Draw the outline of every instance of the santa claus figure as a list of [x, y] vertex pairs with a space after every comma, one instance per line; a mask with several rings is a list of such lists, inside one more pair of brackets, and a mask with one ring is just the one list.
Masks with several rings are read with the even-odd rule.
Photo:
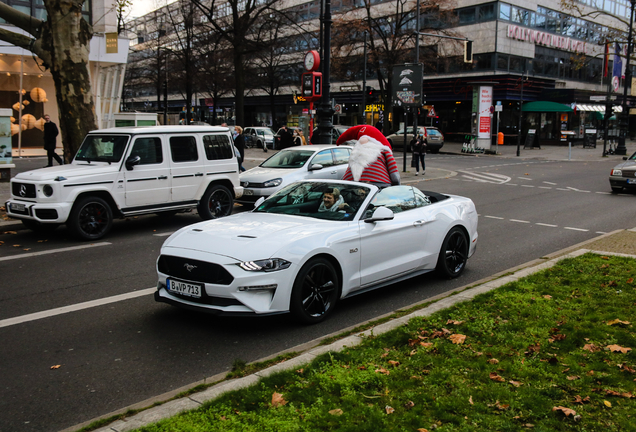
[[391, 145], [381, 132], [375, 127], [367, 125], [359, 125], [347, 129], [337, 140], [337, 145], [346, 144], [354, 146], [349, 158], [349, 166], [342, 180], [352, 180], [376, 184], [380, 186], [400, 185], [400, 178], [398, 168], [392, 153]]

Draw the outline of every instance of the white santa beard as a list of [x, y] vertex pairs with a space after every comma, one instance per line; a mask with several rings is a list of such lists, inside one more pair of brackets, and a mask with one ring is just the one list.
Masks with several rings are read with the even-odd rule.
[[356, 142], [349, 158], [349, 166], [353, 177], [356, 182], [360, 179], [365, 168], [377, 160], [385, 146], [376, 140], [369, 138], [369, 141], [363, 144]]

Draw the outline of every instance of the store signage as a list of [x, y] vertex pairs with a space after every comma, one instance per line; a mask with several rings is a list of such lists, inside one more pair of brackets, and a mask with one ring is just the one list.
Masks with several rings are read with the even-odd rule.
[[360, 89], [361, 88], [357, 85], [352, 85], [350, 86], [340, 86], [340, 91], [342, 92], [346, 92], [359, 91]]
[[516, 25], [508, 25], [507, 34], [508, 38], [529, 42], [535, 44], [557, 49], [579, 53], [586, 53], [586, 42], [581, 41], [549, 33], [518, 26]]
[[105, 34], [106, 38], [106, 53], [109, 54], [117, 54], [118, 52], [118, 33], [116, 32], [109, 33], [111, 32]]
[[368, 104], [367, 106], [366, 104], [365, 111], [368, 112], [377, 112], [384, 111], [384, 105], [382, 104]]
[[490, 108], [492, 107], [493, 95], [493, 86], [479, 86], [479, 109], [478, 113], [479, 121], [478, 137], [481, 138], [490, 139], [491, 133], [491, 115]]

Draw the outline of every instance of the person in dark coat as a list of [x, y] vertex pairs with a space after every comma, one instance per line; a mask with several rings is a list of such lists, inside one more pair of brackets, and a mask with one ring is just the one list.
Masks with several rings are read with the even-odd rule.
[[63, 165], [63, 161], [60, 156], [55, 153], [56, 145], [56, 138], [59, 133], [59, 131], [56, 124], [50, 120], [50, 116], [46, 113], [44, 116], [45, 123], [44, 126], [44, 148], [47, 152], [48, 162], [47, 168], [53, 166], [52, 161], [53, 157], [60, 165]]
[[425, 173], [425, 159], [427, 144], [426, 137], [425, 139], [424, 134], [420, 133], [417, 138], [411, 141], [411, 145], [413, 150], [412, 161], [412, 165], [410, 165], [416, 169], [415, 176], [419, 175], [419, 165], [421, 162], [422, 171], [422, 175], [426, 174]]
[[243, 133], [243, 128], [240, 126], [235, 126], [236, 137], [234, 139], [234, 145], [238, 150], [240, 154], [239, 168], [241, 172], [246, 171], [242, 164], [244, 160], [245, 154], [245, 137]]
[[284, 149], [293, 146], [293, 138], [291, 132], [288, 130], [286, 125], [284, 125], [279, 129], [278, 134], [280, 138], [281, 148], [282, 149]]

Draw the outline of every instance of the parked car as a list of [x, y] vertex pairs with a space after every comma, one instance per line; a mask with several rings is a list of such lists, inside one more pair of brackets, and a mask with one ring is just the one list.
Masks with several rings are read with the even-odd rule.
[[243, 132], [246, 139], [245, 143], [247, 147], [263, 148], [263, 142], [270, 148], [274, 149], [274, 141], [275, 133], [271, 128], [267, 127], [246, 127]]
[[49, 229], [65, 223], [71, 232], [82, 240], [94, 240], [104, 237], [110, 230], [114, 218], [153, 213], [168, 214], [195, 208], [204, 220], [230, 215], [234, 200], [242, 195], [243, 189], [239, 184], [238, 166], [229, 130], [219, 126], [183, 126], [162, 126], [106, 129], [92, 131], [86, 136], [73, 161], [69, 164], [20, 173], [11, 180], [11, 199], [6, 203], [7, 215], [22, 221], [26, 227], [36, 230]]
[[438, 128], [426, 126], [425, 128], [427, 133], [427, 151], [433, 153], [438, 153], [441, 148], [443, 147], [444, 143], [444, 136]]
[[[390, 144], [394, 152], [396, 151], [403, 151], [404, 143], [404, 129], [401, 129], [396, 132], [391, 134], [386, 137]], [[414, 137], [414, 130], [412, 126], [406, 128], [406, 136], [407, 150], [409, 153], [412, 149], [410, 144]], [[422, 126], [418, 126], [418, 131], [426, 137], [427, 135], [427, 131], [426, 127]]]
[[[316, 323], [325, 319], [333, 310], [339, 300], [437, 269], [443, 276], [453, 278], [462, 274], [469, 258], [476, 250], [478, 218], [474, 203], [468, 198], [425, 191], [409, 186], [394, 186], [381, 189], [371, 184], [345, 181], [311, 180], [290, 184], [261, 203], [251, 212], [243, 212], [218, 220], [199, 223], [180, 229], [163, 243], [157, 263], [158, 282], [154, 300], [185, 308], [217, 314], [262, 315], [290, 312], [302, 323]], [[325, 208], [335, 200], [334, 211]]]
[[612, 192], [618, 193], [624, 190], [622, 189], [636, 190], [636, 152], [629, 157], [624, 157], [622, 162], [616, 166], [611, 170], [609, 179]]
[[261, 197], [267, 197], [289, 184], [299, 180], [312, 179], [342, 179], [347, 168], [351, 147], [347, 146], [320, 145], [290, 147], [280, 151], [266, 160], [258, 166], [240, 174], [240, 182], [243, 187], [243, 195], [236, 201], [243, 204], [252, 205]]
[[[341, 125], [333, 125], [332, 134], [332, 140], [331, 144], [335, 145], [337, 141], [341, 134], [345, 132], [351, 126]], [[318, 127], [315, 127], [312, 133], [311, 141], [312, 145], [314, 142], [313, 140], [317, 131]]]

